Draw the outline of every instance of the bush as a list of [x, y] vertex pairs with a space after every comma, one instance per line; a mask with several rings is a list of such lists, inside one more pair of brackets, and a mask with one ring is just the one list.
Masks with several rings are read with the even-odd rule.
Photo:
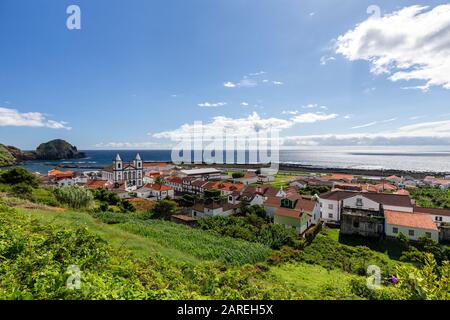
[[17, 183], [19, 184], [14, 184], [11, 188], [11, 194], [15, 196], [22, 199], [31, 199], [33, 191], [33, 189], [30, 185], [23, 183]]
[[421, 269], [407, 266], [401, 266], [397, 268], [397, 276], [399, 280], [399, 289], [406, 295], [407, 299], [422, 300], [450, 300], [450, 261], [444, 261], [439, 267], [433, 255], [428, 253], [425, 258], [424, 265]]
[[77, 186], [65, 186], [67, 187], [58, 188], [54, 189], [54, 193], [56, 197], [59, 202], [68, 206], [73, 209], [83, 209], [87, 208], [91, 205], [93, 200], [93, 196], [89, 190], [84, 189]]
[[11, 169], [3, 171], [0, 174], [0, 183], [11, 184], [22, 184], [20, 183], [26, 184], [31, 187], [37, 187], [39, 183], [38, 182], [37, 177], [33, 174], [25, 169], [20, 167], [16, 167]]
[[276, 224], [269, 224], [263, 226], [258, 232], [256, 236], [257, 242], [264, 244], [274, 249], [279, 249], [284, 246], [293, 246], [297, 237], [296, 232], [292, 229], [288, 229], [280, 225]]

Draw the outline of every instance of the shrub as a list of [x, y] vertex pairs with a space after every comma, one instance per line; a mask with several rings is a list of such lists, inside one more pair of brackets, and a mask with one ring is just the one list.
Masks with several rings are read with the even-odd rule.
[[84, 209], [89, 207], [92, 203], [93, 197], [90, 191], [76, 186], [65, 186], [67, 187], [57, 188], [54, 191], [55, 196], [59, 202], [65, 204], [73, 209]]
[[297, 236], [293, 229], [287, 229], [281, 225], [273, 224], [269, 224], [263, 226], [258, 232], [256, 236], [257, 242], [264, 244], [274, 249], [279, 249], [283, 246], [292, 246], [296, 240]]
[[37, 187], [38, 185], [38, 181], [35, 175], [23, 168], [19, 167], [16, 167], [11, 169], [3, 171], [0, 174], [0, 181], [1, 183], [12, 184], [21, 184], [21, 183], [29, 185], [31, 187]]
[[19, 184], [14, 184], [11, 188], [11, 192], [13, 196], [24, 199], [29, 199], [32, 197], [33, 189], [30, 185], [23, 183], [17, 183]]
[[399, 289], [405, 294], [408, 299], [435, 300], [450, 300], [450, 261], [444, 261], [441, 267], [439, 267], [433, 255], [428, 253], [425, 258], [424, 267], [419, 269], [414, 267], [404, 266], [397, 267], [397, 276], [399, 280]]

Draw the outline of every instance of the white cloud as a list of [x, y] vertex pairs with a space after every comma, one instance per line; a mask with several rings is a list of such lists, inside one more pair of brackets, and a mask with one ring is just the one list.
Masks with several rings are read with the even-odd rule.
[[224, 83], [224, 87], [231, 88], [235, 88], [237, 85], [234, 83], [229, 81]]
[[215, 103], [206, 102], [202, 103], [199, 103], [198, 106], [203, 107], [221, 107], [227, 105], [227, 103], [225, 102], [217, 102]]
[[245, 102], [241, 102], [241, 106], [245, 106], [243, 107], [249, 106], [249, 103]]
[[350, 61], [365, 60], [371, 62], [371, 72], [375, 74], [389, 74], [390, 81], [411, 80], [422, 80], [425, 84], [406, 88], [414, 88], [426, 91], [433, 86], [441, 86], [450, 90], [450, 4], [436, 6], [431, 9], [425, 6], [410, 6], [380, 18], [372, 17], [355, 26], [356, 27], [338, 38], [336, 44], [336, 52], [342, 55]]
[[246, 118], [241, 118], [235, 119], [222, 116], [214, 117], [211, 122], [203, 123], [185, 124], [174, 130], [157, 133], [151, 135], [155, 138], [176, 140], [175, 141], [191, 136], [193, 132], [198, 132], [198, 130], [202, 130], [203, 137], [213, 137], [225, 130], [229, 130], [229, 131], [239, 135], [253, 134], [256, 132], [267, 131], [271, 129], [275, 129], [279, 130], [288, 128], [293, 125], [292, 121], [286, 120], [285, 119], [271, 118], [263, 119], [255, 112], [254, 112]]
[[352, 127], [352, 129], [357, 129], [369, 127], [376, 125], [379, 122], [375, 121], [373, 122], [372, 122], [365, 124]]
[[266, 74], [266, 72], [264, 71], [259, 71], [261, 72], [251, 73], [250, 72], [249, 76], [258, 76]]
[[152, 148], [158, 146], [159, 144], [155, 142], [113, 142], [103, 143], [104, 142], [93, 145], [95, 148], [106, 149], [139, 149]]
[[294, 123], [314, 123], [320, 121], [324, 121], [334, 119], [338, 117], [338, 115], [336, 114], [313, 113], [308, 113], [304, 114], [298, 115], [293, 118]]
[[345, 119], [350, 119], [354, 116], [352, 114], [348, 114], [343, 117]]
[[262, 81], [260, 76], [267, 74], [267, 72], [263, 71], [258, 71], [260, 72], [250, 73], [248, 74], [243, 76], [240, 81], [236, 82], [228, 81], [223, 83], [224, 87], [231, 88], [250, 88], [258, 86], [261, 83], [269, 83], [274, 85], [277, 86], [283, 85], [284, 83], [280, 81], [271, 81], [268, 79], [262, 79]]
[[32, 112], [22, 113], [15, 109], [0, 107], [0, 126], [13, 126], [36, 127], [42, 127], [54, 129], [65, 129], [70, 130], [73, 128], [66, 126], [67, 122], [51, 120], [46, 118], [43, 113], [36, 112]]
[[371, 122], [366, 124], [360, 125], [351, 128], [354, 129], [358, 129], [370, 127], [376, 125], [380, 123], [383, 124], [385, 123], [389, 123], [397, 120], [397, 118], [391, 118], [389, 119], [378, 121]]
[[339, 134], [309, 135], [311, 136], [293, 136], [285, 137], [283, 144], [287, 146], [318, 145], [439, 145], [450, 144], [450, 120], [444, 120], [446, 121], [428, 122], [405, 126], [393, 130], [376, 133]]
[[287, 111], [282, 111], [282, 114], [287, 115], [296, 115], [300, 113], [298, 110], [285, 110]]
[[332, 56], [322, 56], [320, 59], [320, 64], [323, 65], [327, 65], [328, 63], [328, 62], [336, 60], [336, 58]]
[[155, 134], [151, 134], [154, 138], [163, 139], [179, 140], [191, 136], [193, 132], [202, 131], [203, 137], [212, 137], [226, 130], [228, 130], [236, 135], [246, 135], [253, 134], [256, 132], [266, 132], [269, 130], [281, 130], [290, 128], [295, 125], [301, 123], [312, 123], [334, 119], [338, 116], [334, 114], [329, 115], [321, 113], [310, 113], [297, 115], [291, 119], [267, 118], [263, 118], [254, 111], [252, 114], [245, 118], [239, 118], [235, 119], [222, 116], [214, 117], [211, 122], [192, 124], [185, 124], [174, 130], [161, 132]]

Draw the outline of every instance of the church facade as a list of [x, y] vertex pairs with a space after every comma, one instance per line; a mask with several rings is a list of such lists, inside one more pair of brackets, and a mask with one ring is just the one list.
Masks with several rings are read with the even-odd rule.
[[115, 184], [120, 184], [125, 183], [129, 187], [135, 187], [139, 188], [143, 186], [143, 161], [138, 153], [134, 160], [126, 164], [121, 158], [118, 153], [116, 157], [113, 161], [112, 166], [105, 168], [102, 172], [102, 179], [109, 181]]

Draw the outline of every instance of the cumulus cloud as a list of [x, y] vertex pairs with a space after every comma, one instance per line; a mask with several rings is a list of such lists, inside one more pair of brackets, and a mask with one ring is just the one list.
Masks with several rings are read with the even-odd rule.
[[246, 118], [239, 118], [235, 119], [222, 116], [214, 117], [211, 122], [205, 123], [200, 122], [192, 124], [185, 124], [174, 130], [157, 133], [152, 135], [155, 138], [164, 138], [174, 140], [180, 140], [191, 135], [199, 130], [202, 131], [203, 136], [208, 137], [212, 137], [221, 132], [226, 130], [232, 132], [238, 133], [241, 135], [252, 134], [256, 132], [267, 131], [271, 129], [279, 130], [288, 128], [292, 126], [292, 122], [288, 120], [273, 118], [269, 118], [265, 119], [260, 117], [256, 112], [254, 112]]
[[198, 106], [203, 107], [221, 107], [227, 105], [227, 103], [225, 102], [217, 102], [215, 103], [206, 102], [198, 104]]
[[249, 103], [245, 102], [241, 102], [241, 106], [245, 106], [243, 107], [249, 106]]
[[426, 91], [433, 86], [440, 86], [450, 90], [450, 4], [436, 6], [431, 9], [427, 6], [410, 6], [380, 18], [372, 17], [355, 26], [355, 28], [338, 37], [336, 44], [336, 52], [342, 55], [350, 61], [363, 60], [369, 61], [371, 65], [371, 72], [378, 75], [383, 74], [388, 74], [391, 81], [410, 80], [418, 80], [424, 83], [410, 88], [414, 88]]
[[47, 119], [45, 115], [41, 113], [37, 112], [32, 112], [22, 113], [15, 109], [0, 107], [0, 126], [12, 126], [35, 127], [57, 129], [65, 129], [69, 130], [72, 128], [67, 126], [67, 122], [62, 121], [58, 121]]
[[163, 139], [169, 139], [177, 141], [190, 136], [195, 132], [201, 131], [203, 137], [212, 137], [225, 131], [232, 132], [236, 135], [249, 135], [260, 132], [266, 132], [270, 130], [277, 130], [279, 131], [290, 128], [295, 125], [301, 123], [312, 123], [334, 119], [338, 116], [334, 114], [329, 115], [321, 113], [310, 113], [297, 115], [291, 119], [282, 119], [273, 117], [269, 118], [263, 118], [254, 111], [252, 114], [244, 118], [232, 118], [221, 116], [212, 118], [212, 121], [205, 123], [200, 122], [192, 124], [185, 124], [174, 130], [151, 134], [154, 138]]

